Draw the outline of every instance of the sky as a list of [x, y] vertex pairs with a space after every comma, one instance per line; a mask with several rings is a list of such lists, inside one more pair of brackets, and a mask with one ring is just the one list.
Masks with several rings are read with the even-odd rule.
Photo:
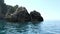
[[60, 20], [60, 0], [4, 0], [7, 5], [12, 5], [13, 6], [17, 5], [21, 6], [26, 7], [29, 13], [34, 10], [35, 10], [41, 13], [41, 15], [44, 19], [45, 20]]

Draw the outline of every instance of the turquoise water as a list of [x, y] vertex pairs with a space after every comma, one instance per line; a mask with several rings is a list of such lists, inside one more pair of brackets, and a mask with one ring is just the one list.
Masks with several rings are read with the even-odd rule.
[[45, 21], [38, 24], [32, 24], [30, 21], [27, 25], [27, 23], [13, 23], [4, 21], [0, 21], [0, 34], [60, 34], [60, 21]]

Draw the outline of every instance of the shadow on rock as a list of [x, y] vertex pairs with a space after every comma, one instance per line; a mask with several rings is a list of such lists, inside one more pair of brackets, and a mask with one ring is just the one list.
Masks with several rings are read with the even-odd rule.
[[26, 8], [24, 7], [21, 7], [17, 8], [15, 12], [12, 14], [8, 16], [8, 14], [5, 18], [6, 20], [12, 22], [26, 22], [30, 21], [30, 16]]
[[35, 10], [31, 12], [30, 11], [31, 20], [32, 22], [37, 21], [38, 21], [42, 22], [43, 20], [43, 18], [40, 13]]

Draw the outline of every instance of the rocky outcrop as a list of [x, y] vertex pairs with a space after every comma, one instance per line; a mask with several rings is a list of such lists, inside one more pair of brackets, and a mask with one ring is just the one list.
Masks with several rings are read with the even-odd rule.
[[39, 22], [37, 21], [42, 22], [43, 20], [43, 18], [40, 13], [34, 10], [35, 11], [30, 12], [30, 15], [28, 12], [26, 8], [24, 7], [21, 7], [17, 8], [15, 12], [12, 14], [6, 16], [6, 20], [10, 21], [11, 22], [30, 22], [28, 21], [35, 22]]
[[7, 11], [7, 7], [5, 3], [4, 4], [4, 0], [0, 0], [0, 19], [4, 19], [4, 17]]
[[9, 21], [18, 22], [25, 22], [30, 21], [30, 16], [26, 8], [24, 7], [20, 7], [19, 9], [18, 7], [14, 13], [9, 16], [11, 17], [7, 16], [6, 15], [6, 19]]
[[7, 13], [11, 14], [15, 12], [18, 7], [18, 5], [15, 6], [7, 5]]
[[13, 6], [15, 7], [8, 5], [7, 6], [4, 2], [4, 0], [0, 0], [0, 20], [2, 20], [6, 17], [5, 16], [10, 14], [14, 12], [18, 6], [19, 5]]
[[30, 12], [31, 20], [32, 22], [39, 21], [41, 21], [39, 22], [43, 21], [43, 18], [40, 13], [34, 10], [35, 11]]
[[34, 22], [38, 21], [42, 22], [43, 20], [43, 18], [40, 13], [34, 10], [35, 11], [30, 12], [30, 15], [28, 12], [26, 8], [24, 7], [18, 7], [18, 5], [14, 6], [15, 7], [8, 5], [7, 6], [4, 2], [4, 0], [0, 0], [0, 19], [4, 19], [11, 22], [30, 22], [28, 21]]

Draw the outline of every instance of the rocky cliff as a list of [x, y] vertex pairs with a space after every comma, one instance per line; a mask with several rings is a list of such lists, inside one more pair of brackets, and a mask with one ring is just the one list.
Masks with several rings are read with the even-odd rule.
[[18, 7], [18, 5], [14, 6], [6, 5], [4, 2], [4, 0], [0, 0], [0, 19], [4, 19], [11, 22], [30, 22], [28, 21], [34, 22], [38, 21], [42, 22], [43, 20], [43, 18], [40, 13], [35, 10], [30, 12], [30, 15], [28, 12], [26, 8], [24, 7]]
[[2, 20], [5, 15], [7, 11], [7, 7], [5, 3], [4, 4], [4, 0], [0, 0], [0, 20], [1, 18]]
[[43, 18], [40, 13], [35, 10], [31, 12], [30, 11], [30, 15], [28, 12], [26, 8], [24, 7], [20, 7], [16, 9], [16, 11], [11, 14], [6, 16], [6, 20], [12, 22], [30, 22], [28, 21], [35, 22], [39, 21], [42, 22], [43, 20]]

